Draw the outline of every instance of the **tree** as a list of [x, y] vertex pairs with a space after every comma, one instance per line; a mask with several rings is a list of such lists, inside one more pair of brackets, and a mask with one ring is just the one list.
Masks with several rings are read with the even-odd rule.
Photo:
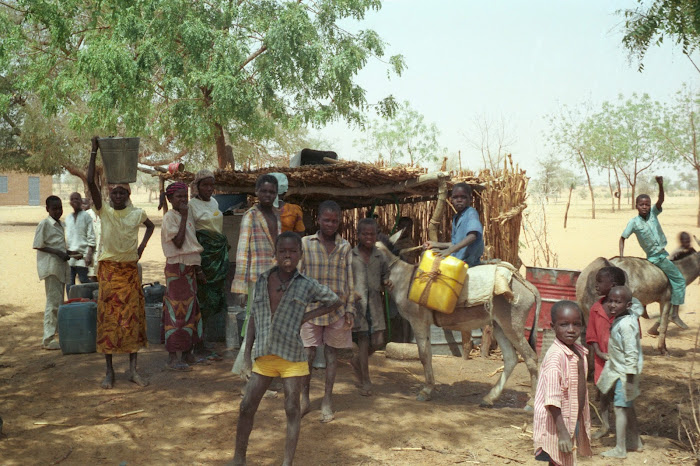
[[423, 115], [411, 108], [410, 103], [406, 101], [401, 104], [392, 119], [376, 120], [369, 125], [364, 137], [359, 139], [354, 142], [355, 147], [360, 147], [368, 157], [373, 158], [384, 159], [390, 165], [407, 162], [411, 165], [416, 165], [427, 162], [434, 162], [438, 160], [438, 155], [446, 152], [446, 149], [441, 148], [438, 142], [439, 131], [434, 123], [427, 124]]
[[592, 208], [592, 218], [595, 219], [595, 198], [590, 173], [592, 152], [590, 145], [590, 122], [587, 115], [591, 110], [588, 105], [573, 109], [565, 105], [560, 108], [559, 114], [548, 116], [551, 127], [550, 131], [546, 136], [550, 145], [567, 156], [583, 168], [586, 178], [591, 198]]
[[578, 183], [576, 174], [565, 166], [565, 161], [559, 158], [555, 154], [551, 154], [543, 158], [537, 160], [538, 167], [538, 175], [533, 184], [535, 191], [543, 195], [548, 202], [550, 195], [558, 199], [560, 193], [573, 185], [575, 187]]
[[635, 8], [621, 11], [625, 18], [623, 44], [631, 54], [637, 58], [639, 65], [639, 70], [643, 71], [643, 59], [650, 45], [661, 45], [666, 37], [681, 45], [683, 52], [699, 73], [700, 69], [692, 59], [691, 54], [700, 48], [700, 0], [654, 0], [650, 3], [646, 0], [637, 0], [639, 5]]
[[515, 138], [509, 135], [510, 131], [508, 123], [505, 118], [501, 115], [499, 119], [494, 121], [484, 114], [473, 118], [473, 129], [472, 136], [468, 136], [467, 139], [472, 147], [479, 151], [481, 155], [484, 167], [494, 172], [502, 168], [505, 156], [509, 151], [509, 147], [514, 144]]
[[[235, 148], [239, 142], [271, 140], [280, 124], [290, 129], [306, 124], [317, 127], [342, 117], [353, 124], [361, 122], [365, 111], [372, 106], [381, 115], [390, 115], [397, 107], [391, 96], [373, 105], [367, 101], [364, 90], [353, 81], [371, 57], [383, 58], [386, 46], [375, 32], [367, 29], [352, 34], [339, 26], [340, 21], [362, 20], [368, 11], [381, 9], [381, 0], [249, 1], [210, 0], [203, 2], [187, 0], [63, 0], [57, 3], [40, 0], [6, 0], [0, 7], [0, 79], [9, 80], [0, 102], [0, 115], [12, 121], [13, 101], [35, 96], [44, 115], [62, 118], [79, 134], [139, 135], [151, 141], [150, 156], [165, 153], [171, 159], [198, 149], [206, 153], [215, 148], [220, 168], [234, 164], [226, 144]], [[386, 65], [397, 75], [405, 68], [402, 56], [389, 57]]]
[[[671, 105], [664, 105], [662, 122], [656, 126], [655, 131], [661, 142], [666, 161], [675, 165], [684, 162], [691, 167], [695, 172], [698, 188], [700, 188], [700, 93], [692, 90], [685, 84], [676, 95], [676, 101]], [[698, 203], [697, 226], [700, 226], [700, 189], [698, 189]]]

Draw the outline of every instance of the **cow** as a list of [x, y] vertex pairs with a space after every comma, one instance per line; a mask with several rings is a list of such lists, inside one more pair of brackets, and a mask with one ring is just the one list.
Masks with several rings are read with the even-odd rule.
[[[597, 271], [606, 266], [615, 266], [624, 270], [627, 277], [627, 286], [631, 289], [634, 296], [644, 305], [655, 302], [659, 303], [661, 312], [661, 322], [657, 347], [658, 351], [662, 354], [667, 354], [667, 349], [665, 341], [666, 331], [671, 310], [671, 288], [668, 280], [663, 271], [647, 260], [642, 258], [625, 256], [608, 259], [599, 256], [581, 272], [576, 285], [576, 294], [578, 302], [587, 320], [589, 310], [598, 298], [595, 291], [595, 278]], [[685, 278], [688, 285], [700, 275], [700, 252], [695, 252], [683, 258], [673, 261]], [[696, 242], [700, 245], [700, 241], [695, 237]]]
[[493, 333], [502, 351], [504, 364], [504, 369], [499, 379], [482, 401], [482, 405], [491, 406], [500, 395], [506, 382], [518, 361], [518, 353], [522, 356], [529, 372], [531, 381], [530, 399], [525, 409], [531, 408], [537, 383], [538, 368], [536, 352], [532, 349], [536, 335], [534, 328], [530, 335], [530, 343], [525, 337], [525, 323], [532, 306], [536, 306], [534, 323], [538, 321], [541, 304], [541, 298], [537, 289], [518, 274], [514, 274], [510, 284], [515, 298], [509, 302], [503, 295], [494, 296], [490, 312], [484, 305], [464, 307], [464, 292], [461, 297], [453, 314], [443, 314], [435, 312], [408, 299], [408, 292], [416, 266], [404, 262], [390, 250], [391, 244], [379, 241], [376, 245], [389, 263], [390, 279], [394, 285], [390, 293], [397, 304], [398, 310], [402, 317], [409, 321], [413, 330], [425, 376], [425, 384], [417, 395], [418, 401], [427, 401], [431, 399], [435, 382], [432, 367], [432, 353], [430, 341], [430, 325], [434, 324], [445, 329], [466, 332], [492, 324], [494, 329]]

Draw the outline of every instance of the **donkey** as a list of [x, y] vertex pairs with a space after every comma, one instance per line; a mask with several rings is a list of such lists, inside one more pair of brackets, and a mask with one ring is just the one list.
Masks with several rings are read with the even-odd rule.
[[402, 261], [398, 256], [394, 255], [384, 243], [377, 241], [376, 246], [383, 253], [389, 264], [390, 278], [395, 286], [390, 292], [397, 305], [399, 312], [411, 325], [417, 343], [420, 359], [424, 369], [426, 383], [417, 396], [418, 401], [430, 401], [435, 383], [432, 366], [432, 357], [430, 341], [430, 325], [434, 324], [445, 329], [466, 332], [492, 324], [494, 329], [494, 335], [502, 351], [504, 363], [504, 370], [497, 382], [483, 399], [482, 405], [491, 406], [500, 395], [506, 382], [518, 361], [517, 351], [523, 358], [530, 374], [531, 382], [530, 398], [528, 408], [532, 404], [537, 382], [538, 371], [537, 356], [532, 348], [536, 334], [534, 325], [530, 337], [530, 345], [525, 338], [525, 323], [532, 305], [536, 303], [535, 324], [538, 320], [541, 307], [541, 298], [536, 288], [516, 273], [511, 281], [511, 288], [515, 296], [511, 303], [499, 295], [494, 297], [491, 312], [483, 306], [464, 307], [458, 303], [457, 308], [453, 314], [443, 314], [432, 311], [408, 299], [408, 293], [415, 266]]
[[[576, 287], [576, 296], [586, 318], [591, 307], [597, 298], [595, 290], [595, 277], [599, 269], [606, 266], [615, 266], [624, 270], [627, 277], [627, 285], [631, 290], [634, 296], [644, 305], [655, 302], [659, 302], [661, 313], [661, 323], [657, 347], [658, 351], [662, 354], [666, 354], [665, 332], [671, 310], [671, 289], [667, 278], [663, 271], [647, 260], [642, 258], [625, 256], [626, 257], [614, 257], [608, 260], [602, 257], [597, 258], [583, 270], [578, 279]], [[696, 252], [673, 262], [686, 279], [686, 284], [692, 283], [700, 274], [700, 252]], [[695, 237], [696, 242], [700, 245], [700, 241]]]

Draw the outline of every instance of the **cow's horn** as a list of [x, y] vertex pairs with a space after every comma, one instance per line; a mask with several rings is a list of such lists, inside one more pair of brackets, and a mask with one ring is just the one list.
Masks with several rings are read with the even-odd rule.
[[394, 245], [396, 241], [400, 238], [404, 230], [404, 229], [398, 231], [397, 232], [390, 236], [389, 240], [392, 245]]

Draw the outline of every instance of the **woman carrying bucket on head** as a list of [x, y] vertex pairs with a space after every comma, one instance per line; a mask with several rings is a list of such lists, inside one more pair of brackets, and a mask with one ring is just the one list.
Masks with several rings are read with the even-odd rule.
[[219, 209], [218, 202], [213, 197], [215, 179], [212, 171], [204, 169], [198, 172], [190, 187], [192, 197], [188, 204], [195, 227], [197, 240], [203, 248], [201, 255], [201, 264], [203, 277], [198, 278], [198, 288], [197, 295], [199, 302], [204, 328], [210, 318], [219, 313], [227, 311], [227, 305], [224, 287], [229, 268], [228, 245], [227, 239], [223, 232], [223, 216]]
[[[202, 333], [201, 317], [197, 294], [198, 281], [207, 282], [200, 267], [203, 248], [197, 241], [194, 223], [188, 209], [188, 187], [185, 183], [177, 182], [168, 186], [166, 190], [167, 198], [173, 208], [164, 214], [161, 231], [162, 247], [166, 258], [165, 273], [167, 288], [163, 305], [163, 325], [165, 336], [165, 347], [169, 354], [166, 369], [177, 371], [189, 371], [195, 359], [192, 353], [193, 347], [201, 341]], [[177, 359], [177, 352], [181, 352], [180, 360]]]
[[[130, 187], [128, 183], [109, 184], [109, 205], [103, 204], [100, 190], [95, 181], [95, 167], [98, 144], [98, 138], [94, 136], [87, 176], [88, 185], [93, 201], [93, 209], [101, 221], [101, 251], [99, 257], [98, 279], [99, 285], [97, 328], [97, 351], [105, 354], [106, 366], [106, 375], [101, 385], [105, 389], [112, 389], [115, 377], [112, 362], [112, 354], [129, 353], [130, 359], [129, 380], [140, 386], [145, 386], [149, 384], [137, 372], [137, 351], [146, 344], [145, 305], [137, 264], [154, 230], [154, 225], [143, 210], [133, 206], [130, 200]], [[137, 242], [140, 224], [145, 225], [146, 231], [140, 244]]]

